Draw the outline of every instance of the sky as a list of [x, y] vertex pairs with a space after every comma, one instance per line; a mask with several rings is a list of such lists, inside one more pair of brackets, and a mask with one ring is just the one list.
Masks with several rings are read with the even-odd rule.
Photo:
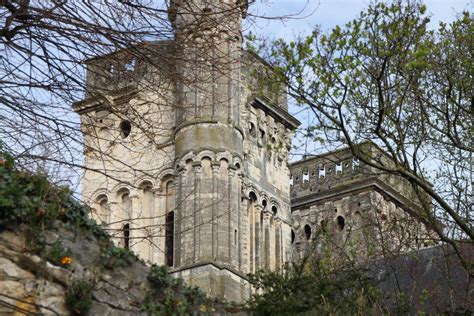
[[[330, 30], [337, 25], [342, 25], [358, 16], [359, 12], [365, 9], [371, 1], [365, 0], [257, 0], [251, 9], [254, 14], [267, 17], [274, 16], [295, 15], [297, 16], [286, 21], [258, 19], [256, 24], [246, 28], [254, 33], [272, 36], [278, 38], [293, 39], [295, 35], [309, 33], [313, 29], [315, 25], [320, 25], [323, 30]], [[455, 19], [456, 15], [464, 10], [474, 12], [474, 0], [427, 0], [422, 2], [427, 5], [427, 11], [432, 15], [431, 22], [431, 26], [435, 28], [439, 21], [449, 22]]]

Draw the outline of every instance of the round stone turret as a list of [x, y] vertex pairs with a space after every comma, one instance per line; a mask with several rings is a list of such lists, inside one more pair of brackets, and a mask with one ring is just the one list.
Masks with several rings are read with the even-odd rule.
[[189, 1], [171, 1], [170, 8], [170, 18], [175, 29], [178, 60], [176, 67], [177, 73], [178, 111], [176, 117], [176, 127], [175, 142], [177, 157], [181, 157], [190, 151], [198, 151], [206, 149], [217, 151], [226, 149], [234, 154], [242, 155], [242, 148], [243, 134], [240, 125], [240, 105], [239, 86], [241, 62], [241, 45], [242, 41], [241, 30], [242, 17], [246, 11], [247, 4], [240, 1], [213, 1], [191, 0]]

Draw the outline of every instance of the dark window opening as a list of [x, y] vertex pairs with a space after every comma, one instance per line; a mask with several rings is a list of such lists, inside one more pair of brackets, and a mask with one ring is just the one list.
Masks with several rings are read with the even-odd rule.
[[125, 224], [123, 227], [123, 232], [124, 244], [124, 248], [129, 249], [130, 247], [130, 226], [129, 224]]
[[257, 197], [255, 193], [254, 192], [250, 192], [249, 195], [249, 199], [250, 197], [251, 202], [255, 203], [257, 201]]
[[255, 125], [251, 122], [249, 122], [249, 132], [251, 136], [255, 136]]
[[344, 229], [345, 225], [345, 221], [344, 217], [340, 216], [338, 216], [337, 219], [337, 225], [340, 231], [342, 231]]
[[291, 230], [291, 244], [294, 244], [295, 240], [295, 236], [296, 237], [294, 232], [295, 231]]
[[120, 123], [120, 129], [122, 137], [123, 138], [124, 138], [128, 137], [131, 131], [131, 123], [129, 121], [125, 120]]
[[308, 241], [311, 238], [312, 232], [310, 225], [305, 225], [304, 229], [306, 238]]
[[265, 131], [262, 129], [260, 129], [260, 135], [261, 139], [264, 139], [265, 137]]
[[174, 212], [172, 211], [166, 215], [166, 222], [165, 245], [166, 265], [171, 267], [172, 265], [173, 267], [174, 255]]
[[272, 211], [273, 215], [276, 215], [277, 213], [277, 207], [276, 206], [272, 206]]

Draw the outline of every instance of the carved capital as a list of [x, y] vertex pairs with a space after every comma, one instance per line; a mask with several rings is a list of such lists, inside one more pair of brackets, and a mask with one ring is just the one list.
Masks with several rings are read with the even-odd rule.
[[202, 169], [202, 163], [199, 161], [195, 161], [197, 162], [193, 162], [192, 165], [193, 169], [195, 173], [201, 173]]
[[214, 160], [211, 164], [211, 166], [213, 174], [217, 174], [219, 172], [220, 166], [220, 162], [216, 162]]

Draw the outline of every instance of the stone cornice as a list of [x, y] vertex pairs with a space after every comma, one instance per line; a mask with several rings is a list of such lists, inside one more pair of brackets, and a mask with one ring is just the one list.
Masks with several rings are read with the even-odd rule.
[[363, 180], [340, 186], [334, 188], [313, 193], [291, 199], [291, 208], [293, 209], [312, 205], [318, 202], [336, 197], [341, 197], [345, 195], [350, 194], [356, 191], [375, 188], [379, 192], [387, 196], [406, 210], [410, 212], [420, 207], [403, 196], [389, 185], [377, 178], [371, 177]]
[[288, 128], [292, 130], [298, 128], [302, 123], [286, 111], [277, 106], [271, 106], [266, 103], [258, 97], [255, 97], [252, 103], [253, 106], [261, 109], [269, 115], [276, 119], [277, 121], [282, 123]]

